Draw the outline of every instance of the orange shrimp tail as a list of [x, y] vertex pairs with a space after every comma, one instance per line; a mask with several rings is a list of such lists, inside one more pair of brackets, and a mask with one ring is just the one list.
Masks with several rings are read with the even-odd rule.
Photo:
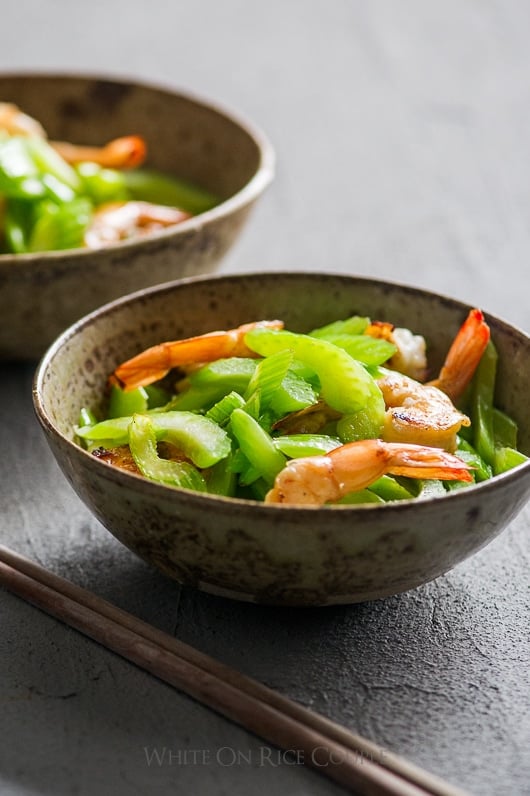
[[472, 309], [456, 335], [446, 357], [438, 378], [428, 384], [437, 387], [450, 397], [453, 402], [457, 401], [462, 395], [472, 378], [490, 339], [490, 330], [484, 318], [482, 311], [478, 309]]
[[456, 456], [442, 449], [424, 446], [387, 443], [387, 452], [390, 457], [387, 472], [392, 475], [400, 475], [423, 479], [456, 480], [470, 482], [474, 480], [469, 466]]
[[143, 138], [137, 135], [132, 135], [115, 139], [107, 144], [104, 148], [105, 155], [104, 159], [106, 162], [102, 164], [110, 168], [125, 169], [130, 169], [140, 166], [144, 161], [146, 156], [147, 150], [146, 144]]
[[208, 362], [233, 356], [244, 357], [257, 357], [256, 353], [250, 350], [244, 343], [245, 333], [255, 327], [282, 328], [284, 324], [280, 321], [263, 321], [243, 325], [235, 329], [226, 331], [217, 331], [177, 341], [162, 343], [149, 348], [118, 366], [111, 377], [111, 382], [118, 383], [126, 390], [148, 385], [164, 377], [172, 368]]
[[56, 141], [50, 142], [54, 149], [69, 163], [73, 165], [85, 161], [93, 162], [105, 168], [124, 169], [130, 169], [141, 165], [145, 160], [147, 149], [144, 139], [136, 134], [117, 138], [100, 147], [84, 146], [72, 144], [68, 142]]

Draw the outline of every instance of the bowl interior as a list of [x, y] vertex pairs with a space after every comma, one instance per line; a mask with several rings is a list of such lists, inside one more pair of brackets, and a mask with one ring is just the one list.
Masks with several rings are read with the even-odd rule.
[[[455, 334], [470, 309], [460, 302], [407, 286], [354, 277], [326, 274], [271, 273], [187, 279], [146, 290], [109, 305], [82, 320], [63, 335], [50, 350], [41, 369], [42, 407], [48, 419], [69, 440], [81, 406], [100, 407], [105, 399], [106, 380], [117, 364], [148, 346], [164, 341], [236, 326], [254, 320], [280, 318], [294, 331], [308, 331], [312, 328], [357, 313], [409, 328], [426, 336], [431, 373], [436, 374]], [[496, 404], [519, 423], [519, 448], [530, 455], [530, 428], [526, 404], [530, 386], [530, 338], [499, 319], [486, 315], [499, 356]]]
[[51, 139], [98, 145], [123, 135], [138, 134], [146, 139], [148, 150], [147, 166], [190, 180], [225, 199], [240, 190], [258, 170], [261, 161], [260, 134], [242, 120], [191, 95], [126, 81], [87, 77], [37, 74], [31, 75], [0, 75], [0, 100], [16, 103], [23, 111], [33, 116], [43, 124]]

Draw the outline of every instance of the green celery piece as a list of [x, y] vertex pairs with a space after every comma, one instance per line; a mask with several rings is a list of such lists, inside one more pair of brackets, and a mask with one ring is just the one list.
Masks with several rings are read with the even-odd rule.
[[[251, 484], [249, 489], [250, 493], [250, 498], [259, 501], [263, 502], [269, 490], [269, 486], [265, 479], [261, 478]], [[248, 499], [249, 495], [242, 495]]]
[[157, 385], [152, 384], [144, 387], [144, 390], [147, 395], [148, 407], [149, 410], [160, 409], [168, 404], [171, 398], [171, 394], [166, 390]]
[[495, 475], [505, 472], [527, 461], [529, 458], [522, 453], [510, 447], [496, 447], [493, 469]]
[[[227, 456], [231, 449], [230, 439], [225, 431], [210, 419], [190, 412], [169, 411], [164, 413], [155, 411], [148, 415], [154, 429], [157, 440], [170, 442], [178, 448], [201, 469], [209, 467]], [[91, 442], [105, 442], [106, 446], [112, 443], [111, 447], [128, 444], [128, 433], [131, 417], [121, 417], [102, 421], [94, 426], [77, 428], [76, 433], [80, 437]]]
[[204, 472], [208, 493], [229, 497], [235, 496], [237, 485], [237, 474], [231, 469], [230, 464], [233, 455], [231, 452], [228, 457], [220, 461]]
[[394, 478], [390, 476], [384, 475], [372, 484], [370, 485], [369, 490], [380, 497], [383, 501], [392, 501], [409, 499], [413, 499], [414, 495]]
[[82, 184], [78, 174], [45, 139], [36, 137], [27, 137], [27, 144], [28, 150], [41, 175], [50, 175], [63, 184], [69, 187], [74, 194], [79, 194], [82, 188]]
[[86, 407], [82, 407], [79, 415], [78, 424], [80, 427], [87, 426], [92, 426], [97, 423], [97, 419], [94, 413], [90, 409]]
[[459, 435], [458, 438], [458, 444], [456, 453], [461, 459], [474, 468], [472, 473], [476, 482], [488, 480], [492, 477], [493, 473], [492, 467], [487, 463], [482, 458], [471, 444]]
[[323, 339], [327, 339], [331, 336], [338, 335], [362, 335], [367, 327], [370, 323], [369, 317], [356, 316], [352, 316], [346, 319], [335, 321], [322, 327], [316, 328], [309, 333], [310, 336]]
[[493, 429], [495, 445], [499, 447], [507, 447], [515, 449], [517, 448], [518, 427], [516, 422], [505, 413], [498, 409], [493, 408]]
[[355, 505], [376, 503], [378, 504], [383, 503], [386, 501], [370, 489], [361, 490], [349, 493], [337, 501], [336, 504], [341, 505]]
[[381, 428], [378, 415], [374, 416], [371, 407], [366, 407], [358, 411], [345, 415], [337, 420], [336, 427], [337, 434], [342, 442], [346, 443], [366, 439], [374, 439], [379, 436]]
[[244, 454], [252, 465], [268, 483], [272, 484], [276, 476], [285, 465], [286, 459], [281, 452], [277, 450], [272, 439], [256, 420], [242, 409], [235, 409], [231, 416], [230, 428]]
[[146, 415], [136, 414], [132, 417], [129, 427], [129, 444], [132, 455], [142, 475], [151, 480], [175, 487], [189, 489], [202, 492], [206, 491], [206, 484], [204, 478], [189, 462], [164, 460], [158, 456], [156, 434], [152, 421]]
[[341, 446], [341, 441], [326, 435], [312, 434], [298, 434], [294, 435], [285, 435], [273, 438], [273, 442], [277, 449], [290, 458], [295, 458], [319, 455], [323, 455], [336, 448]]
[[255, 469], [249, 460], [239, 447], [232, 455], [229, 467], [231, 472], [239, 474], [239, 484], [247, 486], [251, 484], [261, 477], [259, 472]]
[[417, 499], [428, 499], [430, 498], [444, 496], [446, 492], [443, 481], [432, 479], [418, 480], [418, 486], [420, 490]]
[[127, 417], [137, 413], [141, 413], [146, 411], [148, 407], [148, 394], [145, 388], [141, 387], [127, 392], [116, 385], [112, 385], [110, 395], [108, 413], [108, 418]]
[[34, 204], [27, 200], [10, 198], [7, 204], [4, 220], [4, 233], [8, 251], [18, 254], [27, 252], [30, 230], [33, 223], [33, 212]]
[[318, 394], [310, 383], [305, 379], [299, 376], [295, 372], [289, 371], [275, 392], [270, 402], [270, 408], [276, 416], [281, 417], [287, 414], [301, 410], [316, 403], [318, 399]]
[[151, 414], [150, 418], [154, 425], [158, 440], [164, 440], [175, 445], [200, 468], [210, 467], [220, 460], [226, 458], [230, 452], [231, 446], [230, 440], [226, 432], [210, 419], [193, 413], [179, 412], [168, 412], [164, 413]]
[[80, 248], [83, 244], [83, 238], [84, 232], [92, 217], [92, 206], [89, 200], [84, 198], [77, 198], [70, 202], [60, 205], [55, 204], [51, 201], [41, 202], [38, 209], [38, 216], [29, 239], [28, 250], [34, 252]]
[[233, 357], [218, 360], [203, 366], [191, 374], [188, 379], [189, 387], [174, 398], [171, 402], [172, 408], [185, 411], [207, 410], [229, 392], [234, 391], [240, 394], [244, 393], [257, 365], [257, 360], [249, 358], [242, 358]]
[[250, 464], [247, 468], [240, 473], [239, 478], [239, 485], [244, 487], [246, 486], [250, 486], [262, 478], [262, 474], [257, 468]]
[[129, 199], [129, 194], [126, 187], [125, 172], [114, 169], [104, 168], [93, 162], [83, 162], [75, 165], [75, 170], [80, 179], [83, 193], [89, 197], [96, 206], [107, 202], [118, 201], [125, 201]]
[[393, 356], [397, 352], [397, 347], [392, 343], [386, 340], [372, 337], [369, 335], [337, 335], [329, 335], [326, 339], [330, 342], [346, 351], [355, 359], [368, 366], [374, 366], [381, 365]]
[[385, 406], [381, 391], [364, 367], [343, 350], [324, 340], [281, 330], [257, 328], [246, 333], [245, 342], [250, 348], [263, 356], [269, 356], [279, 351], [287, 349], [291, 350], [296, 358], [302, 361], [315, 371], [320, 380], [322, 397], [329, 406], [342, 413], [349, 414], [369, 407], [375, 422], [381, 426], [384, 420]]
[[240, 394], [234, 391], [231, 391], [215, 404], [207, 411], [205, 416], [209, 418], [221, 426], [224, 426], [229, 420], [234, 409], [239, 408], [243, 408], [245, 405], [245, 400]]
[[293, 359], [292, 354], [288, 351], [282, 351], [259, 361], [256, 366], [245, 391], [244, 396], [248, 400], [255, 393], [259, 393], [259, 403], [262, 410], [268, 407], [286, 376]]
[[126, 188], [132, 199], [145, 201], [179, 208], [195, 215], [211, 209], [221, 202], [220, 198], [194, 184], [153, 170], [137, 169], [124, 172]]
[[494, 345], [490, 339], [472, 380], [471, 414], [472, 426], [474, 432], [473, 439], [473, 445], [479, 454], [490, 466], [494, 466], [495, 452], [495, 445], [493, 425], [493, 408], [495, 381], [498, 355]]
[[45, 196], [47, 192], [41, 181], [39, 172], [28, 146], [29, 138], [13, 136], [0, 141], [0, 193], [8, 198], [29, 199], [33, 200]]
[[231, 357], [217, 360], [211, 363], [207, 364], [190, 374], [189, 379], [190, 384], [194, 387], [203, 387], [220, 384], [226, 391], [233, 390], [244, 394], [250, 380], [253, 375], [258, 363], [256, 359], [240, 357]]

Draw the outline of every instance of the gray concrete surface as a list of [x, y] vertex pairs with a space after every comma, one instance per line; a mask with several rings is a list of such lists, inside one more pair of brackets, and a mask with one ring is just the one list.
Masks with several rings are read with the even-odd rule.
[[[530, 48], [530, 6], [522, 0], [448, 0], [441, 2], [374, 0], [270, 0], [265, 5], [241, 0], [179, 2], [22, 0], [2, 6], [0, 68], [105, 72], [162, 81], [214, 97], [247, 114], [267, 131], [277, 150], [277, 178], [222, 270], [228, 272], [262, 269], [323, 269], [389, 278], [443, 291], [530, 329], [527, 270], [530, 252]], [[30, 365], [0, 366], [0, 540], [169, 632], [400, 753], [479, 796], [523, 796], [530, 793], [529, 508], [493, 544], [443, 578], [410, 593], [366, 605], [297, 611], [243, 605], [178, 588], [123, 549], [84, 508], [56, 468], [32, 413]], [[4, 591], [0, 595], [0, 792], [6, 796], [128, 794], [338, 794], [342, 790], [311, 771], [271, 758], [266, 744]]]

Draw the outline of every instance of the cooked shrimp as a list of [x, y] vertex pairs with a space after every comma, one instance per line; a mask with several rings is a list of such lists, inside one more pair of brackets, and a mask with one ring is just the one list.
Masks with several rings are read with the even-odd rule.
[[33, 136], [41, 138], [45, 138], [46, 134], [41, 124], [30, 116], [22, 112], [15, 104], [6, 102], [0, 102], [0, 129], [11, 135]]
[[433, 386], [427, 386], [397, 372], [388, 371], [377, 382], [382, 391], [386, 407], [384, 426], [380, 436], [388, 442], [403, 442], [442, 448], [448, 451], [455, 451], [457, 444], [457, 435], [461, 427], [470, 425], [470, 419], [455, 407], [450, 399], [445, 393]]
[[395, 326], [389, 322], [373, 321], [363, 333], [376, 338], [384, 339], [394, 344], [397, 350], [387, 363], [389, 367], [419, 381], [423, 380], [426, 376], [427, 371], [426, 342], [423, 336], [414, 334], [408, 329]]
[[93, 217], [85, 233], [84, 240], [87, 247], [93, 249], [100, 248], [129, 238], [141, 236], [181, 222], [191, 217], [189, 213], [176, 208], [139, 201], [128, 201], [126, 202], [113, 202], [100, 205], [94, 213]]
[[439, 447], [452, 452], [456, 449], [458, 433], [461, 427], [470, 425], [470, 419], [453, 405], [469, 383], [489, 341], [490, 333], [481, 311], [473, 308], [459, 330], [450, 348], [438, 378], [427, 384], [422, 384], [397, 372], [389, 371], [377, 382], [383, 393], [387, 409], [382, 437], [389, 442], [408, 442]]
[[228, 331], [217, 331], [181, 340], [162, 343], [149, 348], [116, 368], [110, 380], [115, 380], [127, 390], [150, 384], [164, 377], [172, 368], [200, 362], [203, 363], [234, 356], [243, 357], [257, 357], [256, 353], [249, 349], [244, 342], [245, 334], [251, 329], [262, 327], [277, 329], [283, 328], [283, 321], [274, 320], [249, 323]]
[[56, 141], [50, 142], [53, 147], [61, 156], [65, 160], [71, 164], [87, 161], [95, 163], [105, 168], [122, 169], [129, 169], [139, 166], [144, 161], [146, 154], [146, 144], [142, 137], [134, 135], [115, 138], [102, 147], [76, 145], [68, 142]]
[[429, 385], [439, 388], [455, 402], [461, 396], [471, 380], [490, 339], [490, 330], [485, 320], [482, 312], [478, 309], [472, 309], [456, 335], [447, 355], [438, 378], [428, 383]]
[[277, 477], [273, 488], [266, 494], [265, 503], [285, 503], [299, 505], [321, 505], [338, 500], [349, 493], [363, 489], [385, 474], [399, 475], [425, 479], [457, 480], [469, 482], [473, 480], [469, 466], [457, 457], [437, 448], [407, 444], [390, 443], [376, 439], [358, 441], [341, 446], [324, 455], [290, 460]]

